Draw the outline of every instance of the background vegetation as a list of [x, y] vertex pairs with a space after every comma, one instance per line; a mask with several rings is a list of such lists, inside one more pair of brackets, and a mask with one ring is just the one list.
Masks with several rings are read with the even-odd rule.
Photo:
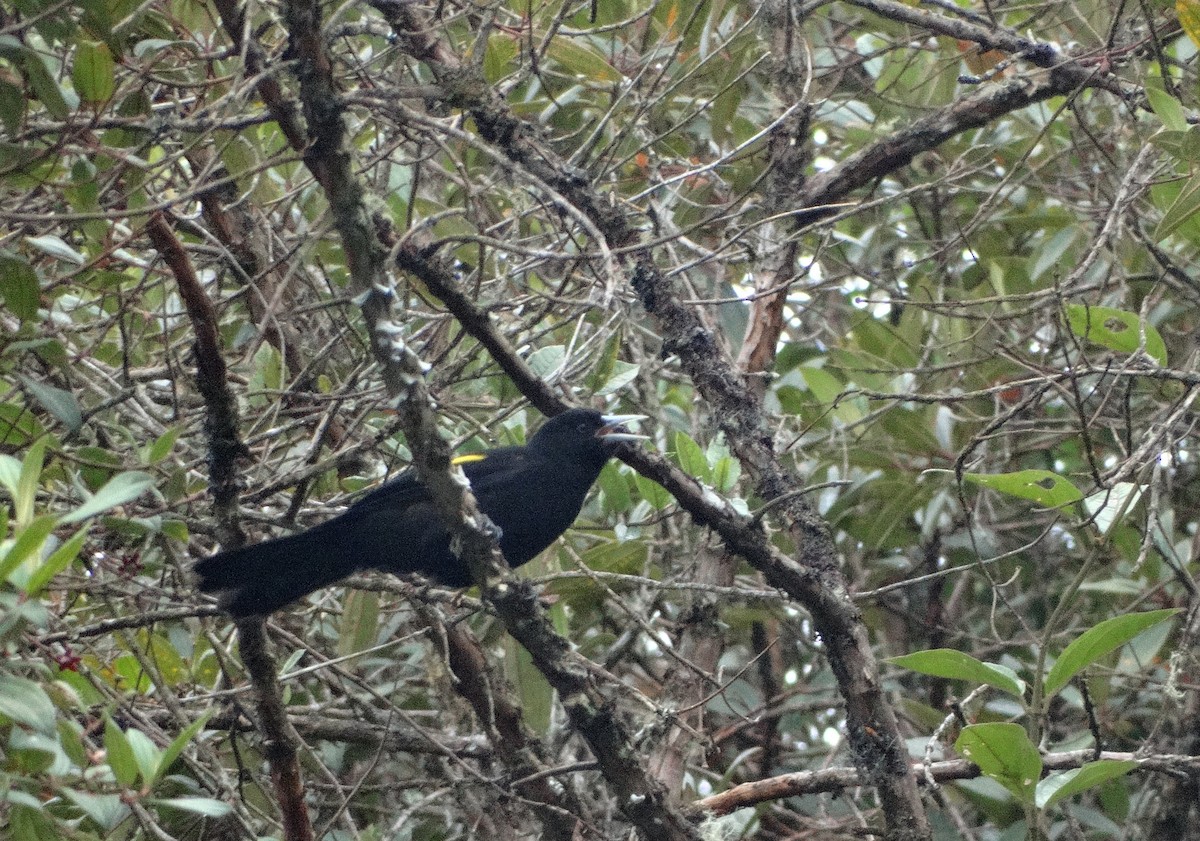
[[[0, 602], [0, 825], [9, 838], [666, 838], [1129, 838], [1200, 837], [1196, 651], [1200, 483], [1196, 431], [1200, 179], [1194, 1], [1028, 3], [871, 0], [509, 0], [341, 3], [166, 0], [4, 0], [0, 5]], [[225, 545], [315, 524], [414, 460], [432, 483], [447, 478], [439, 441], [465, 449], [518, 442], [566, 403], [644, 414], [647, 445], [607, 467], [576, 529], [521, 573], [535, 589], [497, 579], [458, 499], [443, 504], [487, 586], [461, 595], [372, 573], [238, 630], [189, 581], [190, 561]]]

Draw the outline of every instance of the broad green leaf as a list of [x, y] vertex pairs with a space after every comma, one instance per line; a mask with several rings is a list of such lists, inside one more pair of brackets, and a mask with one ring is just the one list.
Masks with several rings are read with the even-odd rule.
[[155, 464], [165, 459], [169, 455], [182, 431], [182, 426], [175, 426], [170, 428], [144, 450], [144, 459], [147, 464]]
[[670, 504], [672, 500], [670, 493], [656, 482], [639, 474], [635, 474], [634, 479], [639, 495], [656, 510], [661, 510]]
[[374, 644], [378, 632], [379, 620], [379, 594], [370, 591], [350, 590], [345, 598], [337, 645], [338, 655], [344, 657], [364, 650]]
[[6, 581], [26, 559], [39, 553], [47, 538], [58, 524], [58, 519], [52, 515], [43, 515], [19, 530], [16, 539], [0, 559], [0, 581]]
[[1145, 322], [1135, 313], [1109, 307], [1072, 304], [1066, 306], [1066, 317], [1069, 329], [1078, 336], [1088, 341], [1121, 353], [1131, 354], [1137, 351], [1142, 342], [1144, 331], [1145, 353], [1160, 365], [1167, 366], [1168, 359], [1165, 344], [1159, 332], [1152, 326]]
[[1035, 803], [1038, 808], [1047, 808], [1062, 800], [1075, 794], [1102, 784], [1125, 774], [1139, 766], [1136, 761], [1099, 760], [1065, 772], [1051, 774], [1039, 782], [1036, 789]]
[[78, 556], [86, 541], [88, 531], [86, 527], [80, 529], [70, 538], [53, 551], [49, 557], [40, 565], [36, 568], [24, 585], [25, 592], [31, 596], [38, 594], [57, 574], [67, 568]]
[[29, 523], [33, 516], [36, 495], [44, 462], [44, 453], [49, 443], [47, 438], [41, 438], [30, 447], [22, 463], [16, 487], [9, 489], [13, 497], [17, 526]]
[[987, 723], [966, 726], [954, 745], [960, 753], [979, 767], [983, 773], [994, 779], [1024, 802], [1032, 802], [1042, 768], [1042, 759], [1037, 749], [1021, 726], [1014, 723]]
[[47, 64], [52, 59], [48, 54], [44, 59], [37, 51], [26, 46], [10, 35], [0, 36], [0, 55], [24, 69], [26, 78], [35, 97], [52, 117], [65, 120], [70, 114], [71, 108]]
[[130, 728], [125, 734], [144, 785], [148, 786], [155, 779], [161, 754], [151, 739], [144, 733], [137, 729]]
[[602, 492], [602, 498], [605, 512], [624, 512], [629, 510], [632, 505], [632, 498], [628, 481], [625, 474], [620, 471], [613, 463], [609, 463], [601, 472], [597, 483]]
[[1173, 233], [1200, 209], [1200, 172], [1189, 178], [1180, 189], [1175, 199], [1163, 214], [1152, 235], [1155, 241], [1161, 241]]
[[61, 788], [57, 790], [83, 811], [85, 815], [106, 832], [113, 830], [128, 816], [130, 810], [117, 794], [94, 794], [69, 788]]
[[113, 477], [90, 498], [73, 511], [63, 516], [62, 522], [67, 523], [78, 522], [135, 499], [154, 485], [154, 478], [148, 474], [138, 471], [126, 471]]
[[107, 718], [105, 723], [104, 744], [107, 763], [111, 769], [118, 784], [123, 787], [130, 788], [136, 783], [139, 771], [137, 762], [132, 748], [126, 735], [121, 729], [111, 718]]
[[232, 809], [228, 804], [212, 798], [185, 796], [166, 799], [154, 798], [147, 798], [144, 802], [160, 807], [164, 807], [181, 810], [212, 818], [220, 818], [230, 813]]
[[37, 682], [0, 671], [0, 715], [48, 736], [56, 736], [56, 710], [50, 698]]
[[18, 499], [22, 466], [22, 462], [9, 455], [0, 453], [0, 486], [6, 490], [10, 498], [15, 504]]
[[0, 294], [7, 309], [23, 322], [35, 320], [40, 302], [40, 280], [35, 268], [22, 257], [6, 253], [0, 253], [0, 277], [3, 281], [0, 285]]
[[613, 371], [607, 379], [594, 393], [599, 396], [618, 392], [635, 379], [640, 371], [640, 365], [626, 362], [616, 359], [613, 363]]
[[83, 424], [82, 412], [78, 402], [72, 393], [21, 374], [20, 379], [25, 388], [36, 401], [72, 433], [78, 432]]
[[1140, 498], [1144, 489], [1142, 486], [1127, 482], [1117, 482], [1109, 489], [1099, 491], [1088, 496], [1083, 501], [1084, 507], [1092, 518], [1092, 521], [1101, 534], [1108, 534], [1118, 518], [1127, 515]]
[[1058, 508], [1080, 500], [1084, 496], [1069, 480], [1050, 471], [1030, 469], [1011, 473], [995, 474], [964, 473], [963, 478], [968, 481], [1009, 495], [1031, 500], [1047, 508]]
[[919, 673], [989, 685], [1020, 698], [1024, 695], [1025, 685], [1011, 669], [1000, 665], [983, 662], [963, 652], [951, 649], [935, 649], [887, 659], [889, 662]]
[[62, 261], [82, 266], [86, 261], [85, 256], [66, 243], [61, 237], [51, 234], [38, 236], [29, 236], [25, 238], [25, 242], [32, 247]]
[[562, 69], [582, 81], [594, 83], [612, 83], [621, 81], [623, 77], [600, 53], [585, 45], [565, 36], [559, 36], [552, 39], [547, 48], [547, 54], [561, 65]]
[[111, 98], [115, 89], [114, 71], [115, 63], [112, 55], [107, 45], [101, 42], [82, 41], [77, 45], [72, 70], [72, 79], [75, 89], [82, 101], [93, 106], [106, 104]]
[[527, 723], [536, 733], [543, 734], [547, 732], [551, 724], [554, 696], [554, 690], [540, 670], [536, 666], [528, 650], [509, 635], [504, 636], [505, 655], [504, 659], [507, 676], [512, 685], [517, 688], [521, 710]]
[[709, 482], [709, 465], [703, 450], [689, 435], [682, 431], [676, 431], [674, 439], [676, 455], [680, 468], [686, 473], [703, 482]]
[[1067, 646], [1048, 673], [1045, 680], [1045, 698], [1049, 698], [1058, 692], [1078, 673], [1126, 643], [1144, 631], [1178, 613], [1178, 609], [1163, 609], [1149, 612], [1122, 615], [1105, 620], [1082, 634]]
[[1164, 127], [1170, 130], [1185, 131], [1189, 126], [1186, 114], [1180, 102], [1164, 89], [1161, 77], [1151, 76], [1145, 83], [1144, 91], [1152, 111], [1162, 120]]
[[1030, 279], [1036, 281], [1049, 269], [1058, 264], [1066, 252], [1081, 234], [1081, 229], [1076, 226], [1064, 226], [1048, 240], [1038, 252], [1029, 273]]
[[602, 571], [629, 574], [641, 574], [645, 563], [647, 554], [647, 545], [638, 539], [619, 542], [614, 541], [599, 544], [583, 553], [580, 557], [581, 562], [590, 569]]
[[178, 734], [168, 747], [163, 751], [159, 759], [154, 778], [150, 783], [152, 785], [167, 772], [185, 748], [194, 740], [197, 735], [205, 726], [213, 711], [211, 709], [204, 713], [194, 722]]
[[561, 373], [561, 369], [565, 358], [565, 345], [551, 345], [534, 350], [528, 357], [527, 362], [533, 373], [540, 378], [546, 379], [557, 373]]

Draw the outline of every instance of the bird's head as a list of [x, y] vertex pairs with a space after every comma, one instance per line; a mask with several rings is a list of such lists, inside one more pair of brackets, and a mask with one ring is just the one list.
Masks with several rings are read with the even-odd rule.
[[571, 409], [548, 420], [529, 441], [529, 446], [542, 451], [555, 453], [558, 458], [567, 455], [574, 460], [596, 465], [603, 465], [613, 454], [618, 443], [626, 441], [644, 440], [647, 436], [629, 432], [623, 425], [645, 417], [641, 415], [605, 415], [596, 410], [578, 408]]

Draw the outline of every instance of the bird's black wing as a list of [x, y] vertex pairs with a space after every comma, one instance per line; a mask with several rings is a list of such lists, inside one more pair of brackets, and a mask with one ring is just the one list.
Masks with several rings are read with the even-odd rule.
[[[480, 453], [460, 455], [452, 459], [452, 463], [461, 467], [471, 485], [472, 491], [477, 496], [484, 494], [497, 484], [518, 478], [526, 463], [523, 447], [505, 447]], [[381, 510], [396, 511], [423, 504], [432, 504], [429, 492], [419, 480], [414, 470], [408, 469], [369, 492], [353, 503], [343, 516], [354, 514], [367, 517]]]

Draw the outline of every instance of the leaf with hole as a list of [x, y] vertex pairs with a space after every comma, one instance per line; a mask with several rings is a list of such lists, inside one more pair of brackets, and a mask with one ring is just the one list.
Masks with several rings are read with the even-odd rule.
[[1124, 354], [1132, 354], [1142, 347], [1146, 355], [1162, 366], [1167, 366], [1168, 358], [1165, 343], [1157, 329], [1144, 321], [1135, 313], [1109, 307], [1071, 304], [1065, 308], [1068, 327], [1074, 334], [1087, 341]]
[[1047, 508], [1057, 508], [1082, 500], [1083, 494], [1069, 480], [1050, 471], [1030, 469], [1011, 473], [991, 474], [963, 473], [963, 477], [966, 481], [1013, 496], [1034, 501]]

